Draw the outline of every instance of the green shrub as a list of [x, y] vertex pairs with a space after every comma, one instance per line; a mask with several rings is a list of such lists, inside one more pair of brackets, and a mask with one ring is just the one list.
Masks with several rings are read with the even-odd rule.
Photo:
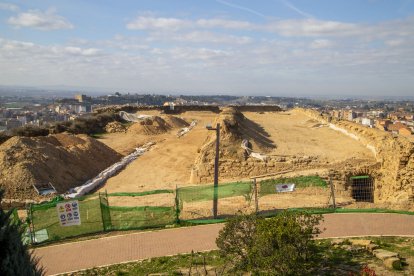
[[320, 215], [313, 215], [305, 212], [301, 213], [284, 211], [270, 219], [258, 218], [254, 216], [238, 216], [230, 220], [220, 232], [216, 241], [217, 245], [220, 250], [220, 254], [233, 263], [235, 270], [250, 271], [256, 273], [270, 275], [304, 275], [310, 268], [311, 256], [317, 252], [313, 237], [321, 232], [317, 226], [322, 218]]
[[254, 238], [256, 231], [256, 224], [257, 218], [253, 215], [238, 215], [228, 221], [225, 226], [220, 232], [216, 242], [221, 256], [224, 257], [232, 262], [237, 270], [247, 270], [250, 264], [249, 257], [249, 253], [254, 244]]
[[27, 125], [25, 126], [19, 127], [12, 130], [12, 135], [15, 136], [35, 137], [38, 136], [45, 136], [49, 135], [49, 131], [47, 128], [35, 126], [33, 125]]

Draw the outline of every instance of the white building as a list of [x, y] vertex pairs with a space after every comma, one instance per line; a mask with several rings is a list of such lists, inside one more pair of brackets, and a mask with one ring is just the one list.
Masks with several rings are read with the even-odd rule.
[[373, 127], [374, 125], [374, 120], [369, 118], [362, 118], [361, 123], [361, 124], [366, 126]]

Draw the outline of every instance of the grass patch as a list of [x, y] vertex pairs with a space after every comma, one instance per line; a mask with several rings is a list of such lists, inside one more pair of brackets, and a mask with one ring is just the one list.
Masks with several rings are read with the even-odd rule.
[[[181, 201], [187, 202], [208, 201], [212, 201], [214, 196], [214, 185], [205, 185], [203, 186], [195, 186], [179, 188], [178, 191], [179, 197]], [[251, 188], [252, 186], [250, 182], [236, 182], [234, 183], [229, 183], [219, 184], [217, 190], [218, 198], [224, 198], [240, 196], [244, 196], [247, 200], [251, 193]]]
[[[185, 254], [167, 257], [154, 258], [142, 261], [124, 264], [114, 265], [102, 268], [96, 268], [69, 274], [74, 276], [97, 275], [146, 275], [150, 274], [173, 275], [208, 275], [238, 275], [245, 275], [240, 271], [234, 271], [231, 263], [227, 262], [220, 256], [218, 251], [211, 251], [209, 252]], [[302, 275], [359, 275], [362, 268], [367, 264], [371, 264], [376, 262], [375, 258], [370, 254], [364, 250], [348, 250], [343, 248], [331, 246], [330, 240], [317, 240], [316, 245], [317, 249], [307, 265], [308, 273]]]
[[184, 255], [179, 255], [168, 257], [162, 257], [145, 260], [143, 261], [117, 265], [101, 268], [95, 268], [76, 273], [66, 274], [67, 275], [145, 275], [157, 273], [164, 275], [189, 275], [189, 272], [195, 273], [191, 275], [204, 275], [205, 270], [213, 272], [215, 270], [220, 273], [220, 268], [223, 270], [224, 262], [218, 255], [218, 251], [210, 251], [212, 252], [186, 254]]

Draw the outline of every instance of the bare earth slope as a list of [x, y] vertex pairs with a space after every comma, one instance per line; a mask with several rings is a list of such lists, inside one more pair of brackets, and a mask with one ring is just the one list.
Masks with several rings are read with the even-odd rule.
[[32, 198], [37, 198], [37, 193], [31, 185], [37, 183], [46, 183], [50, 182], [56, 188], [58, 193], [64, 193], [70, 188], [83, 184], [87, 180], [95, 176], [101, 171], [119, 160], [122, 156], [102, 143], [92, 138], [85, 135], [78, 135], [58, 134], [45, 137], [14, 137], [0, 145], [0, 187], [5, 188], [6, 192], [5, 198], [23, 199]]
[[[152, 149], [126, 167], [123, 171], [108, 180], [106, 184], [102, 189], [112, 192], [118, 191], [126, 192], [130, 191], [132, 192], [165, 188], [173, 188], [177, 185], [181, 186], [190, 184], [190, 179], [191, 169], [198, 151], [204, 143], [209, 132], [204, 128], [206, 124], [213, 122], [217, 114], [210, 112], [186, 112], [179, 115], [188, 122], [197, 120], [199, 124], [186, 135], [179, 138], [175, 135], [179, 129], [177, 125], [167, 133], [152, 136], [136, 134], [130, 132], [105, 135], [101, 141], [114, 148], [115, 150], [125, 152], [131, 151], [132, 147], [151, 141], [158, 143]], [[165, 120], [170, 124], [175, 119], [167, 118]]]

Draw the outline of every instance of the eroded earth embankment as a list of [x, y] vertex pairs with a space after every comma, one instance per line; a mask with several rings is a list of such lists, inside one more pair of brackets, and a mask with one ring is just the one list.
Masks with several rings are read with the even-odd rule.
[[390, 133], [376, 129], [369, 128], [352, 122], [334, 119], [326, 114], [321, 114], [317, 111], [311, 110], [300, 109], [300, 111], [337, 131], [339, 131], [357, 140], [369, 149], [374, 152], [378, 165], [373, 167], [361, 168], [359, 170], [351, 171], [339, 170], [337, 176], [341, 180], [347, 185], [347, 176], [358, 174], [368, 174], [373, 177], [375, 188], [375, 202], [379, 202], [404, 203], [409, 204], [413, 197], [414, 173], [414, 143], [402, 136], [394, 136]]

